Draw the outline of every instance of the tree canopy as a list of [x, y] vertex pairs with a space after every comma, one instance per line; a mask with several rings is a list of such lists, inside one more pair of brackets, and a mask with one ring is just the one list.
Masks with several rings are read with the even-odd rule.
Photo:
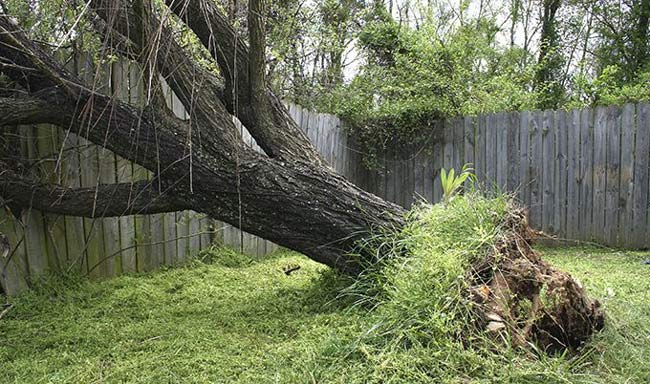
[[492, 112], [538, 109], [565, 109], [650, 100], [650, 68], [647, 60], [650, 7], [650, 0], [611, 1], [575, 0], [524, 0], [443, 2], [416, 0], [389, 0], [343, 1], [316, 0], [312, 2], [276, 1], [271, 3], [269, 46], [267, 53], [269, 76], [276, 91], [284, 97], [311, 108], [345, 117], [372, 154], [390, 142], [410, 143], [426, 135], [431, 119]]

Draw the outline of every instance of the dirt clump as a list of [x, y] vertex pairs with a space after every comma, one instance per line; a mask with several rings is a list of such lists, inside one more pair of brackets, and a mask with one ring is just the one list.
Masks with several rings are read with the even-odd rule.
[[530, 247], [537, 234], [528, 226], [527, 213], [523, 208], [512, 208], [503, 222], [503, 233], [481, 260], [473, 265], [470, 274], [471, 283], [470, 292], [470, 299], [476, 303], [481, 324], [488, 332], [500, 337], [510, 337], [511, 342], [526, 348], [534, 345], [550, 354], [566, 350], [576, 351], [588, 340], [593, 333], [603, 328], [605, 317], [599, 302], [589, 297], [580, 282], [569, 274], [553, 267], [541, 259], [540, 255]]

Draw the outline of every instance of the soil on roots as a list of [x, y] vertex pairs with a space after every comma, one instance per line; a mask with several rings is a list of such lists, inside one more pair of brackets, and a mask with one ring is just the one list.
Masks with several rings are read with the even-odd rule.
[[471, 299], [478, 304], [480, 318], [484, 327], [496, 336], [508, 336], [512, 342], [523, 347], [535, 345], [550, 354], [567, 350], [576, 351], [588, 340], [593, 333], [604, 327], [604, 314], [598, 301], [589, 297], [580, 282], [567, 273], [553, 267], [541, 259], [540, 255], [530, 247], [537, 234], [528, 227], [527, 215], [524, 209], [512, 208], [505, 219], [503, 234], [488, 251], [483, 259], [473, 265], [471, 272]]

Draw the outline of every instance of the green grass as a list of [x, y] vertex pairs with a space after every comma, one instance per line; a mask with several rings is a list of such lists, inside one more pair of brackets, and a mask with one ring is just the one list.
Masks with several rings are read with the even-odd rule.
[[[449, 209], [436, 208], [415, 213], [410, 225], [385, 248], [408, 248], [413, 257], [392, 260], [355, 283], [296, 253], [282, 251], [262, 260], [255, 260], [224, 248], [205, 253], [203, 260], [181, 268], [94, 282], [71, 277], [57, 277], [42, 282], [35, 291], [12, 299], [14, 306], [0, 322], [0, 383], [88, 383], [92, 382], [169, 383], [643, 383], [650, 382], [650, 266], [642, 264], [650, 254], [591, 248], [541, 249], [549, 261], [579, 277], [592, 295], [602, 300], [608, 316], [606, 327], [581, 355], [531, 358], [514, 347], [487, 343], [480, 335], [464, 335], [475, 342], [468, 349], [452, 335], [460, 331], [463, 311], [458, 290], [464, 287], [458, 273], [500, 232], [493, 219], [502, 213], [504, 200], [478, 200], [469, 205], [461, 198]], [[374, 295], [361, 301], [357, 295], [373, 283]], [[282, 270], [284, 266], [298, 264], [302, 268], [287, 277]]]
[[[650, 253], [629, 253], [600, 249], [566, 248], [543, 250], [549, 260], [579, 277], [593, 295], [602, 299], [608, 314], [607, 328], [595, 338], [587, 355], [578, 359], [558, 357], [532, 361], [511, 350], [506, 350], [504, 355], [461, 349], [452, 354], [424, 346], [407, 350], [380, 350], [365, 342], [363, 336], [377, 321], [377, 317], [336, 298], [337, 289], [344, 283], [325, 268], [295, 253], [283, 252], [261, 262], [232, 262], [232, 252], [226, 252], [229, 268], [218, 262], [167, 270], [136, 277], [120, 277], [100, 282], [61, 279], [49, 282], [38, 292], [26, 294], [13, 300], [15, 306], [0, 322], [0, 383], [39, 383], [137, 382], [146, 383], [237, 382], [241, 383], [376, 382], [549, 382], [650, 383], [650, 267], [641, 263]], [[286, 277], [281, 269], [288, 264], [300, 264], [302, 269]]]

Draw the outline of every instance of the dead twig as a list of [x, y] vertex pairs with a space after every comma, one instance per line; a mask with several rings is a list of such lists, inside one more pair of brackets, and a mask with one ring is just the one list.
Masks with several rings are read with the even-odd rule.
[[1, 319], [7, 314], [12, 307], [13, 309], [13, 304], [5, 304], [5, 308], [0, 312], [0, 319]]

